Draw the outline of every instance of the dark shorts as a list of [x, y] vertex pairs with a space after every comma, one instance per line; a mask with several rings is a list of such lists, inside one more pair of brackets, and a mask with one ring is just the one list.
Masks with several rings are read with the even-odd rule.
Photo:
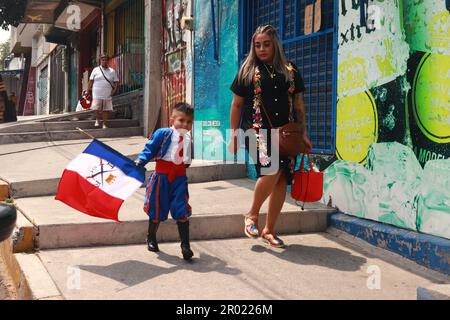
[[[257, 154], [255, 155], [250, 152], [249, 139], [245, 139], [245, 148], [249, 157], [246, 159], [249, 166], [253, 166], [256, 172], [258, 178], [262, 176], [273, 174], [275, 169], [270, 168], [273, 165], [264, 166], [260, 163], [259, 158], [258, 151], [256, 152]], [[291, 161], [288, 156], [283, 156], [279, 155], [278, 166], [278, 171], [281, 171], [284, 175], [289, 186], [292, 183], [293, 175], [291, 168]], [[270, 170], [270, 172], [264, 172], [264, 168]], [[253, 163], [248, 162], [251, 156]], [[268, 146], [269, 152], [268, 151], [270, 157], [270, 146]]]

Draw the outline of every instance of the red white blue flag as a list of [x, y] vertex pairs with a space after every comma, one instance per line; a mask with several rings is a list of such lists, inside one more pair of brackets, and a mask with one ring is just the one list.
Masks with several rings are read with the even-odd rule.
[[145, 180], [145, 169], [141, 166], [137, 167], [133, 161], [98, 140], [93, 140], [85, 150], [66, 167], [60, 180], [57, 193], [55, 199], [63, 202], [73, 208], [77, 210], [92, 216], [119, 221], [118, 216], [119, 209], [125, 200], [141, 187]]

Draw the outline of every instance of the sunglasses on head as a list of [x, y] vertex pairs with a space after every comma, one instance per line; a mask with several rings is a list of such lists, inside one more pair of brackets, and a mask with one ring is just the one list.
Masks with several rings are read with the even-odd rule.
[[272, 31], [276, 31], [276, 28], [274, 26], [270, 25], [264, 25], [260, 26], [257, 28], [264, 32], [267, 31], [271, 30]]

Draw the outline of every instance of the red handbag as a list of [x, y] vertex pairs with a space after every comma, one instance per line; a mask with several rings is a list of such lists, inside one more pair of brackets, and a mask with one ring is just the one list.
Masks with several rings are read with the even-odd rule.
[[298, 201], [309, 202], [314, 202], [318, 201], [322, 198], [323, 192], [323, 172], [314, 172], [312, 165], [309, 152], [307, 155], [309, 166], [309, 171], [303, 171], [304, 167], [304, 155], [302, 158], [299, 170], [294, 172], [293, 182], [291, 188], [291, 194], [292, 198]]

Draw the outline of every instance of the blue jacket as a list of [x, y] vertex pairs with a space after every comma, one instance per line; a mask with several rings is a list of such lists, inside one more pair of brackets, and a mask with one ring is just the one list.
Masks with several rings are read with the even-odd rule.
[[[137, 159], [141, 161], [141, 165], [144, 166], [150, 161], [154, 159], [156, 161], [162, 158], [166, 154], [171, 143], [172, 132], [173, 132], [171, 128], [160, 128], [154, 132], [149, 140], [146, 144], [143, 150], [139, 155]], [[192, 148], [190, 147], [186, 154], [190, 154]]]

